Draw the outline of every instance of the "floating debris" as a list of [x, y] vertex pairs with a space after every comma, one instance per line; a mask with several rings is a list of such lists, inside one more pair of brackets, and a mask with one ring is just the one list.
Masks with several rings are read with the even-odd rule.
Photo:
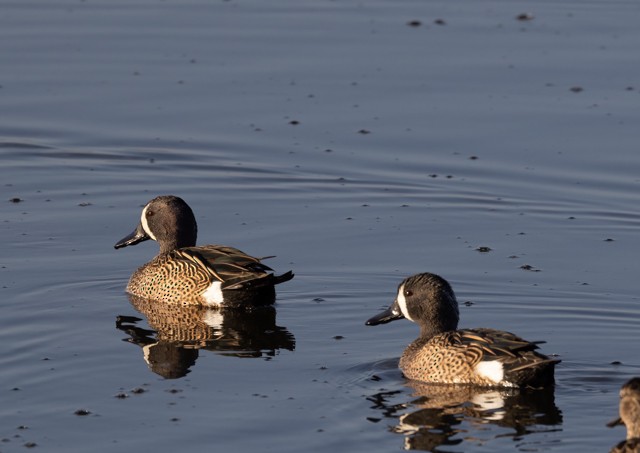
[[412, 20], [408, 22], [407, 21], [407, 25], [411, 27], [418, 27], [422, 25], [422, 22], [419, 20]]
[[490, 247], [486, 246], [479, 246], [481, 247], [477, 247], [476, 250], [477, 251], [481, 253], [486, 253], [491, 251], [492, 249]]
[[534, 19], [534, 15], [531, 13], [521, 13], [516, 16], [516, 19], [519, 21], [530, 21]]

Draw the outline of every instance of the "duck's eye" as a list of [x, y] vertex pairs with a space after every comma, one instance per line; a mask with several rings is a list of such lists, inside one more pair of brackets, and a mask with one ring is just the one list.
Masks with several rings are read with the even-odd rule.
[[413, 295], [413, 292], [411, 290], [405, 289], [404, 291], [404, 295], [405, 297], [409, 297]]
[[146, 217], [152, 217], [154, 215], [154, 211], [148, 210], [146, 212]]

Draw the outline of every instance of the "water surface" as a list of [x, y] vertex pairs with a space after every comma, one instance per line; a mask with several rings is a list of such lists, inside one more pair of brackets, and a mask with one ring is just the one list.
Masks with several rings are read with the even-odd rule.
[[[625, 436], [623, 430], [604, 427], [616, 415], [619, 386], [640, 371], [636, 256], [640, 159], [638, 155], [638, 5], [634, 2], [558, 2], [278, 1], [95, 1], [7, 3], [0, 18], [0, 103], [0, 166], [2, 230], [0, 352], [0, 451], [22, 451], [27, 444], [48, 451], [176, 450], [231, 449], [238, 451], [395, 451], [405, 449], [448, 451], [606, 451]], [[543, 392], [445, 390], [406, 381], [397, 368], [397, 359], [418, 330], [408, 322], [365, 328], [364, 321], [393, 300], [396, 285], [406, 276], [423, 271], [437, 272], [451, 282], [461, 303], [461, 326], [508, 329], [532, 340], [547, 340], [542, 351], [560, 356], [555, 389]], [[198, 310], [178, 314], [135, 303], [123, 291], [130, 273], [157, 253], [155, 243], [114, 251], [113, 244], [135, 226], [141, 206], [155, 195], [178, 194], [190, 203], [199, 222], [200, 242], [232, 245], [256, 256], [278, 255], [268, 261], [277, 271], [295, 270], [295, 279], [279, 287], [276, 309], [253, 319]], [[520, 13], [532, 13], [532, 20], [517, 20]]]

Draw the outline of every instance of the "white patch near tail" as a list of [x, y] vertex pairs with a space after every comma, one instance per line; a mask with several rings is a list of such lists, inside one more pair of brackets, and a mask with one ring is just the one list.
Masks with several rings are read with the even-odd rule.
[[210, 306], [214, 306], [218, 307], [222, 306], [224, 302], [223, 295], [221, 288], [221, 282], [215, 281], [201, 294], [206, 304]]
[[482, 361], [478, 363], [475, 367], [475, 372], [481, 377], [490, 380], [496, 384], [498, 384], [503, 380], [504, 376], [504, 368], [502, 363], [496, 359], [492, 361]]
[[141, 223], [145, 232], [155, 241], [157, 241], [156, 237], [155, 236], [151, 231], [149, 228], [146, 218], [146, 213], [148, 208], [148, 204], [143, 210], [141, 216]]
[[399, 288], [396, 300], [404, 317], [409, 320], [415, 322], [409, 315], [405, 296], [404, 295], [404, 284]]

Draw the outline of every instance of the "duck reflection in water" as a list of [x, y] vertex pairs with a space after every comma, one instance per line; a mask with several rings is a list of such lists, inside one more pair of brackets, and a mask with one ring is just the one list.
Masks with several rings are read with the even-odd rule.
[[200, 349], [213, 351], [221, 355], [245, 358], [269, 358], [274, 356], [282, 349], [295, 350], [295, 337], [285, 328], [276, 325], [276, 310], [273, 306], [255, 308], [251, 310], [213, 309], [202, 306], [186, 306], [174, 304], [162, 304], [132, 295], [127, 295], [134, 308], [145, 316], [152, 330], [137, 326], [140, 318], [128, 316], [117, 316], [116, 327], [130, 335], [125, 341], [139, 345], [144, 350], [144, 359], [152, 371], [168, 379], [180, 378], [186, 375], [197, 360]]
[[622, 441], [611, 449], [611, 453], [640, 453], [640, 377], [634, 377], [625, 383], [620, 391], [619, 417], [606, 425], [612, 427], [624, 424], [627, 430], [626, 440]]
[[[412, 396], [417, 398], [409, 402], [397, 400], [407, 395], [402, 391], [382, 392], [366, 398], [374, 404], [373, 408], [382, 411], [385, 418], [397, 418], [395, 425], [390, 427], [390, 431], [404, 435], [404, 448], [408, 450], [439, 451], [439, 447], [456, 446], [462, 451], [468, 449], [460, 445], [464, 442], [483, 442], [482, 435], [490, 435], [494, 431], [483, 428], [476, 430], [473, 426], [488, 425], [512, 429], [511, 434], [500, 430], [494, 437], [512, 437], [514, 441], [518, 441], [528, 434], [556, 431], [562, 422], [562, 416], [554, 401], [554, 388], [528, 389], [484, 388], [460, 385], [432, 384], [415, 381], [410, 381], [405, 384], [412, 390]], [[374, 422], [380, 419], [369, 419]]]

